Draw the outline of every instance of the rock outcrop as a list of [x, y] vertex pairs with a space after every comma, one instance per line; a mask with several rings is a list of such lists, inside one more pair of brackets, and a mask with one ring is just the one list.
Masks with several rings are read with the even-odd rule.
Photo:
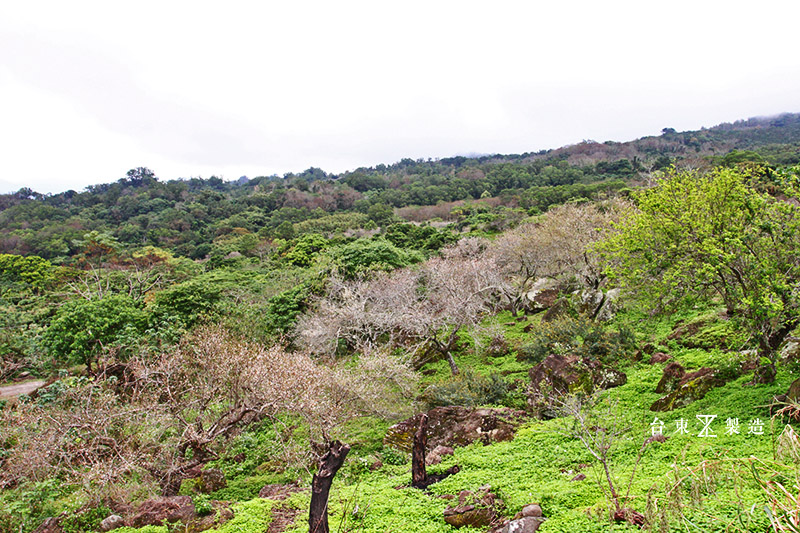
[[666, 368], [657, 388], [658, 392], [670, 392], [652, 404], [650, 411], [669, 411], [686, 406], [699, 399], [703, 398], [711, 389], [724, 385], [725, 381], [717, 377], [717, 372], [713, 369], [707, 367], [691, 373], [685, 373], [684, 369], [677, 363], [670, 363]]
[[493, 494], [490, 487], [486, 486], [474, 491], [463, 490], [458, 494], [458, 505], [447, 507], [444, 511], [444, 521], [457, 528], [463, 527], [484, 528], [490, 526], [497, 516], [497, 510], [505, 504]]
[[125, 522], [129, 527], [139, 528], [150, 525], [161, 525], [165, 523], [175, 523], [180, 522], [187, 525], [197, 517], [196, 511], [194, 505], [190, 496], [174, 496], [170, 497], [164, 497], [148, 500], [139, 505], [134, 515]]
[[598, 361], [584, 358], [574, 355], [561, 355], [553, 354], [528, 371], [531, 381], [528, 391], [528, 405], [531, 412], [542, 418], [551, 418], [557, 416], [554, 410], [554, 402], [563, 395], [577, 393], [591, 394], [596, 390], [603, 390], [623, 385], [628, 381], [625, 373], [603, 365]]
[[434, 465], [441, 463], [444, 456], [449, 455], [453, 455], [454, 451], [452, 447], [439, 445], [434, 448], [431, 452], [427, 454], [425, 464], [429, 466]]
[[535, 533], [539, 528], [541, 524], [545, 519], [542, 512], [540, 505], [536, 503], [526, 505], [512, 520], [507, 520], [490, 530], [490, 533]]
[[200, 487], [202, 492], [208, 494], [227, 487], [226, 477], [223, 471], [217, 468], [210, 468], [202, 471], [200, 475]]
[[[527, 418], [526, 413], [508, 408], [491, 408], [473, 409], [459, 406], [436, 407], [428, 412], [427, 452], [431, 452], [438, 446], [452, 447], [463, 446], [479, 441], [488, 444], [494, 442], [511, 440], [519, 427]], [[384, 438], [384, 444], [404, 451], [411, 452], [414, 437], [422, 412], [389, 428]]]
[[99, 528], [101, 532], [107, 532], [124, 526], [125, 522], [123, 518], [119, 515], [113, 514], [103, 520], [100, 524]]

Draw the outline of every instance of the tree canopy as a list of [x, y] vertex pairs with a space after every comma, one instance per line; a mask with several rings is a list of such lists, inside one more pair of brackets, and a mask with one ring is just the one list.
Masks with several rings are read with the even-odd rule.
[[741, 322], [758, 342], [761, 355], [770, 357], [800, 319], [800, 300], [797, 289], [800, 278], [800, 211], [795, 203], [759, 191], [763, 175], [735, 168], [719, 168], [704, 174], [694, 171], [670, 171], [653, 186], [636, 195], [636, 206], [616, 226], [617, 231], [596, 248], [609, 260], [608, 272], [634, 295], [658, 308], [699, 299], [713, 292], [724, 302], [729, 316]]

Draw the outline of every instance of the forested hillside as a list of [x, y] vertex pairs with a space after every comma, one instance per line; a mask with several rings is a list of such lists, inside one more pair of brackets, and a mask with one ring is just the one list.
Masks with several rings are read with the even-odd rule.
[[[252, 232], [258, 240], [293, 237], [300, 233], [343, 231], [368, 226], [367, 218], [380, 226], [394, 209], [405, 208], [399, 213], [408, 220], [439, 218], [450, 221], [463, 213], [447, 203], [485, 199], [490, 207], [522, 208], [530, 215], [572, 198], [588, 198], [603, 190], [617, 190], [626, 184], [641, 182], [648, 173], [674, 165], [699, 168], [750, 160], [775, 165], [794, 164], [800, 160], [800, 116], [787, 114], [773, 119], [752, 119], [699, 131], [678, 133], [666, 127], [662, 135], [624, 143], [588, 141], [561, 149], [517, 155], [448, 158], [435, 161], [414, 161], [406, 159], [392, 165], [358, 169], [337, 176], [312, 167], [301, 173], [224, 182], [217, 177], [160, 182], [149, 168], [133, 169], [115, 183], [87, 187], [85, 191], [43, 195], [28, 189], [0, 197], [0, 253], [33, 254], [61, 263], [83, 251], [78, 243], [90, 230], [106, 233], [125, 246], [159, 246], [177, 255], [198, 259], [223, 251], [217, 243], [226, 236]], [[241, 243], [238, 252], [252, 254], [247, 243]], [[417, 210], [410, 207], [440, 205], [438, 209]], [[336, 213], [339, 218], [310, 222]]]
[[215, 177], [162, 181], [147, 167], [134, 168], [116, 182], [46, 196], [26, 188], [0, 198], [0, 532], [24, 532], [311, 531], [636, 531], [793, 531], [797, 529], [799, 382], [800, 262], [800, 115], [787, 114], [681, 133], [665, 127], [661, 135], [624, 143], [591, 141], [537, 153], [404, 161], [332, 175], [314, 167], [298, 174], [226, 181]]

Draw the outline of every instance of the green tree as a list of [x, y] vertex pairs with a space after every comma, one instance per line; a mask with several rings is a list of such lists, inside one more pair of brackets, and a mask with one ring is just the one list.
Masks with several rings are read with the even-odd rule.
[[389, 241], [383, 239], [369, 240], [360, 239], [330, 251], [331, 256], [346, 279], [352, 279], [361, 274], [378, 271], [389, 271], [422, 261], [423, 257], [420, 253], [413, 250], [406, 251], [397, 247]]
[[377, 225], [383, 226], [391, 222], [394, 217], [394, 211], [392, 207], [382, 203], [377, 203], [370, 206], [367, 211], [367, 214], [370, 220], [374, 221]]
[[617, 226], [618, 231], [596, 247], [607, 258], [609, 274], [630, 290], [631, 295], [643, 298], [661, 308], [715, 294], [722, 299], [730, 316], [741, 323], [757, 342], [760, 355], [771, 361], [758, 369], [756, 378], [762, 382], [774, 379], [775, 350], [800, 321], [800, 301], [796, 288], [800, 280], [800, 210], [792, 203], [777, 199], [756, 190], [753, 176], [737, 169], [720, 168], [706, 174], [689, 171], [671, 171], [656, 186], [637, 195], [638, 209], [631, 210]]
[[293, 247], [285, 255], [286, 259], [292, 264], [297, 266], [306, 267], [310, 266], [312, 262], [319, 252], [328, 246], [328, 240], [318, 234], [306, 234], [297, 239]]
[[52, 279], [53, 275], [53, 268], [50, 262], [38, 256], [22, 256], [10, 254], [0, 254], [0, 286], [12, 283], [21, 283], [28, 286], [33, 290], [38, 292], [44, 289], [48, 281]]
[[761, 155], [751, 150], [733, 150], [722, 158], [721, 163], [722, 166], [731, 167], [744, 164], [758, 164], [762, 165], [766, 163]]
[[146, 317], [144, 311], [137, 307], [134, 301], [128, 295], [108, 295], [101, 299], [81, 299], [68, 302], [60, 307], [44, 335], [45, 343], [56, 357], [67, 362], [85, 364], [91, 373], [93, 363], [104, 348], [113, 346], [118, 347], [126, 346], [140, 335], [146, 325]]
[[225, 278], [229, 274], [223, 270], [217, 279], [206, 276], [196, 278], [177, 284], [157, 293], [148, 309], [151, 313], [153, 321], [165, 323], [182, 327], [190, 327], [202, 318], [214, 315], [216, 311], [216, 306], [222, 295], [222, 289], [231, 281]]

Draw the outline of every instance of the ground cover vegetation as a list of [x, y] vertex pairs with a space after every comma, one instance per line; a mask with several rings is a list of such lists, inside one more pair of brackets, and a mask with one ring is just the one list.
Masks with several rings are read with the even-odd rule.
[[116, 183], [48, 196], [25, 189], [0, 198], [0, 385], [0, 428], [0, 532], [186, 531], [535, 531], [684, 531], [797, 531], [800, 372], [800, 218], [800, 118], [794, 114], [681, 133], [665, 128], [662, 135], [625, 143], [585, 143], [535, 154], [402, 162], [332, 176], [313, 168], [302, 173], [225, 182], [217, 178], [162, 182], [147, 168], [134, 169]]

